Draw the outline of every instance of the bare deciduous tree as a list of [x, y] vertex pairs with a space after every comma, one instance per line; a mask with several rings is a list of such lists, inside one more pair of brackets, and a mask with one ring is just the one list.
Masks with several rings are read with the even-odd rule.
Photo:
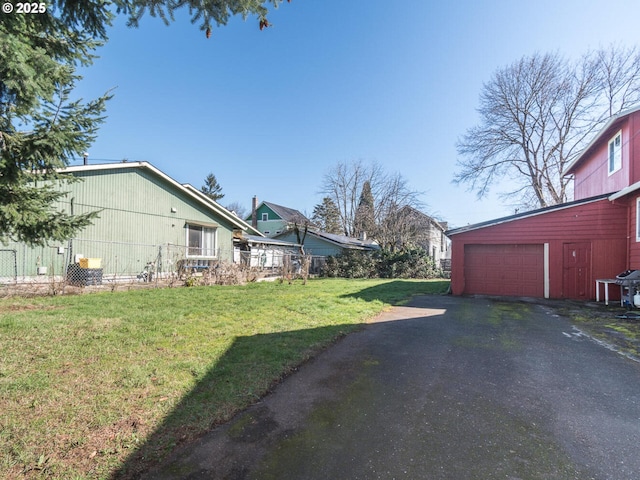
[[350, 162], [340, 162], [330, 169], [324, 176], [321, 192], [334, 201], [338, 209], [341, 226], [346, 236], [356, 236], [355, 220], [356, 213], [364, 183], [369, 181], [373, 189], [385, 174], [378, 163], [365, 164], [362, 160]]
[[325, 175], [321, 192], [331, 199], [338, 208], [342, 230], [349, 236], [357, 236], [360, 232], [358, 226], [358, 208], [361, 202], [362, 192], [366, 185], [370, 188], [373, 199], [373, 216], [375, 225], [370, 227], [373, 231], [366, 232], [368, 236], [375, 238], [382, 247], [387, 247], [395, 236], [391, 234], [396, 220], [400, 219], [399, 213], [401, 209], [407, 206], [420, 209], [423, 205], [419, 198], [421, 193], [411, 189], [406, 180], [400, 173], [389, 174], [377, 163], [368, 164], [361, 161], [343, 162], [337, 164]]
[[236, 214], [239, 218], [243, 219], [247, 217], [250, 212], [239, 202], [235, 201], [226, 205], [227, 210], [228, 210]]
[[516, 197], [518, 205], [543, 207], [567, 201], [570, 179], [562, 176], [565, 169], [595, 132], [611, 115], [638, 102], [640, 83], [640, 56], [637, 49], [612, 48], [588, 53], [577, 61], [570, 61], [558, 54], [538, 54], [523, 58], [509, 66], [497, 71], [489, 82], [484, 85], [480, 98], [480, 124], [468, 130], [457, 144], [460, 170], [454, 176], [455, 183], [465, 183], [482, 198], [496, 180], [507, 178], [516, 182], [516, 188], [502, 196]]
[[600, 50], [595, 54], [601, 78], [602, 93], [604, 105], [609, 108], [602, 110], [609, 117], [636, 104], [640, 101], [640, 52], [637, 47], [626, 49], [612, 45], [607, 49]]
[[419, 211], [426, 207], [419, 199], [419, 193], [410, 189], [405, 178], [399, 175], [388, 178], [386, 192], [379, 200], [376, 213], [377, 219], [376, 239], [381, 247], [391, 250], [400, 250], [420, 245], [423, 237], [428, 234], [429, 224], [421, 221], [427, 216]]

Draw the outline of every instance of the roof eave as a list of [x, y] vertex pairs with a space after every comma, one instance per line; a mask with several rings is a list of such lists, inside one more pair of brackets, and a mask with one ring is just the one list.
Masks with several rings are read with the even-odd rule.
[[574, 159], [566, 168], [562, 176], [567, 176], [573, 174], [573, 170], [586, 158], [588, 154], [595, 145], [600, 142], [601, 139], [609, 129], [618, 122], [622, 121], [623, 119], [640, 110], [640, 106], [636, 106], [622, 111], [610, 117], [609, 119], [582, 151], [579, 156]]
[[176, 187], [176, 189], [185, 193], [198, 202], [225, 219], [233, 225], [243, 230], [250, 229], [260, 235], [262, 234], [223, 207], [214, 202], [189, 184], [181, 184], [148, 162], [144, 161], [138, 162], [125, 162], [109, 164], [101, 164], [74, 166], [67, 167], [58, 171], [61, 173], [73, 173], [89, 171], [97, 171], [118, 169], [131, 168], [142, 168], [150, 171], [165, 181]]
[[640, 182], [637, 182], [633, 184], [626, 187], [615, 193], [612, 194], [607, 198], [611, 201], [613, 201], [623, 197], [627, 195], [637, 191], [640, 190]]
[[464, 233], [506, 223], [513, 221], [536, 216], [569, 208], [602, 200], [607, 199], [616, 194], [607, 193], [605, 194], [565, 203], [555, 205], [513, 215], [499, 218], [449, 230], [445, 232], [445, 236], [450, 236]]
[[255, 229], [249, 224], [216, 202], [205, 195], [200, 191], [191, 185], [189, 184], [182, 184], [182, 187], [186, 189], [189, 194], [216, 211], [220, 215], [226, 218], [230, 222], [234, 224], [244, 231], [250, 231], [253, 235], [265, 237], [262, 233]]

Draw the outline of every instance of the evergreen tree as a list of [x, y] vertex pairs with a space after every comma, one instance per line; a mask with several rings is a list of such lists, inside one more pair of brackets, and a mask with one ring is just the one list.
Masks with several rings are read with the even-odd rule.
[[324, 197], [322, 203], [315, 206], [313, 212], [312, 221], [321, 228], [322, 231], [334, 234], [345, 234], [341, 227], [340, 216], [338, 208], [333, 200], [329, 197]]
[[221, 193], [222, 189], [213, 173], [210, 173], [205, 180], [205, 185], [201, 186], [201, 191], [208, 197], [217, 202], [219, 200], [225, 196]]
[[370, 236], [374, 234], [376, 229], [376, 225], [374, 209], [374, 199], [369, 181], [365, 181], [363, 186], [355, 216], [354, 224], [356, 236], [360, 237], [366, 234]]
[[108, 94], [89, 102], [72, 99], [73, 84], [80, 79], [75, 70], [79, 66], [89, 66], [95, 57], [94, 51], [107, 39], [106, 30], [116, 14], [126, 14], [133, 27], [147, 11], [151, 16], [159, 16], [167, 23], [173, 20], [173, 11], [186, 6], [195, 22], [210, 36], [212, 24], [225, 25], [231, 15], [258, 15], [260, 29], [268, 26], [266, 5], [278, 6], [282, 0], [221, 0], [213, 2], [161, 0], [108, 0], [97, 2], [86, 0], [53, 0], [43, 5], [43, 10], [33, 14], [3, 14], [0, 23], [0, 241], [14, 240], [43, 245], [49, 240], [62, 240], [71, 237], [97, 217], [96, 213], [77, 215], [56, 207], [66, 196], [59, 186], [74, 179], [58, 172], [74, 158], [82, 156], [95, 138], [98, 127], [103, 120]]
[[86, 14], [75, 4], [63, 7], [56, 17], [52, 13], [32, 15], [4, 14], [0, 26], [0, 239], [3, 243], [10, 239], [43, 245], [48, 239], [61, 240], [68, 238], [96, 217], [95, 213], [76, 216], [55, 207], [66, 196], [54, 184], [72, 181], [69, 176], [59, 175], [58, 169], [66, 166], [74, 156], [78, 156], [87, 149], [94, 138], [97, 127], [102, 121], [108, 95], [87, 103], [70, 100], [71, 91], [78, 78], [74, 71], [76, 65], [89, 65], [92, 59], [91, 53], [105, 36], [105, 27], [111, 18], [107, 11], [97, 10], [88, 18], [81, 17]]

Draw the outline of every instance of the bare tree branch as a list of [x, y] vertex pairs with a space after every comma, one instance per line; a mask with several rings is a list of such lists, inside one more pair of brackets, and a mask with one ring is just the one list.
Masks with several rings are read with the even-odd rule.
[[528, 207], [551, 205], [568, 201], [569, 179], [562, 176], [564, 170], [586, 144], [597, 128], [613, 114], [640, 101], [640, 54], [636, 48], [624, 49], [612, 46], [608, 49], [588, 53], [575, 62], [571, 62], [557, 54], [538, 54], [520, 59], [508, 67], [498, 70], [484, 86], [480, 96], [480, 124], [468, 130], [457, 143], [459, 169], [454, 176], [454, 183], [464, 183], [481, 198], [486, 195], [496, 181], [505, 178], [516, 180], [517, 187], [503, 195], [509, 197], [521, 196], [521, 205]]
[[396, 243], [397, 237], [396, 233], [391, 234], [393, 222], [399, 219], [398, 212], [407, 206], [417, 209], [422, 208], [424, 204], [420, 200], [421, 193], [413, 190], [409, 186], [407, 180], [398, 173], [392, 174], [385, 172], [381, 165], [374, 163], [367, 164], [359, 160], [348, 163], [344, 162], [338, 163], [325, 174], [320, 192], [329, 198], [338, 208], [342, 231], [349, 236], [356, 236], [361, 233], [362, 228], [357, 217], [359, 204], [365, 184], [370, 188], [373, 199], [373, 224], [372, 231], [366, 231], [367, 235], [377, 240], [384, 247]]

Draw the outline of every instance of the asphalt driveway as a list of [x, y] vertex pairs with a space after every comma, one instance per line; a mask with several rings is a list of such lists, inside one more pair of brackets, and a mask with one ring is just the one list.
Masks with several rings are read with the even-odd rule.
[[360, 331], [350, 335], [301, 368], [261, 402], [193, 444], [178, 451], [170, 461], [145, 477], [151, 479], [464, 479], [640, 479], [640, 365], [580, 335], [565, 318], [559, 317], [550, 307], [519, 303], [502, 303], [484, 299], [441, 296], [416, 297], [409, 306], [393, 308]]

